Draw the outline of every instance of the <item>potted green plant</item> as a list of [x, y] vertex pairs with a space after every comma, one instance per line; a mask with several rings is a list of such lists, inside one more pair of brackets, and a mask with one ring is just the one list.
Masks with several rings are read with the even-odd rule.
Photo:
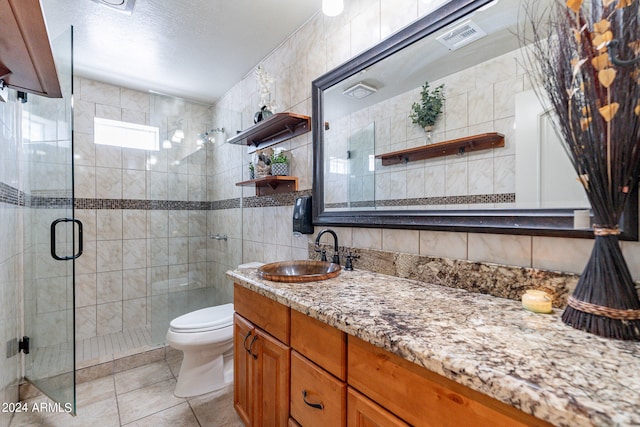
[[249, 179], [251, 180], [255, 179], [255, 168], [253, 164], [253, 162], [249, 162]]
[[431, 91], [429, 88], [429, 83], [427, 81], [422, 87], [420, 102], [414, 102], [412, 105], [412, 111], [409, 116], [413, 123], [418, 125], [425, 129], [430, 140], [430, 132], [432, 131], [438, 117], [441, 114], [443, 105], [445, 99], [444, 92], [444, 84], [441, 84]]
[[272, 175], [277, 176], [287, 176], [289, 173], [289, 160], [285, 153], [285, 149], [281, 147], [275, 148], [271, 160], [271, 171]]

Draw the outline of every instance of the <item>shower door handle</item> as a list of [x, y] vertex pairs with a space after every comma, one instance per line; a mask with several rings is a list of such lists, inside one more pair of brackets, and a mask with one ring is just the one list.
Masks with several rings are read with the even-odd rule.
[[[51, 243], [50, 246], [51, 252], [51, 256], [56, 260], [69, 260], [76, 259], [82, 255], [83, 251], [83, 226], [81, 221], [77, 219], [73, 218], [59, 218], [52, 222], [50, 228]], [[57, 224], [62, 222], [70, 222], [74, 223], [78, 225], [78, 252], [70, 256], [58, 256], [56, 252], [56, 228]]]

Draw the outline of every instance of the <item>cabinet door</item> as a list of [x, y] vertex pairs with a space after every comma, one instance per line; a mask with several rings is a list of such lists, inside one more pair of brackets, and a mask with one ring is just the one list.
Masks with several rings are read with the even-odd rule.
[[253, 409], [254, 419], [253, 426], [278, 426], [287, 427], [289, 418], [289, 392], [290, 370], [290, 348], [261, 330], [256, 329], [257, 338], [251, 352], [258, 357], [252, 361], [255, 372], [253, 378], [255, 389], [252, 397], [254, 405]]
[[245, 345], [249, 345], [255, 332], [253, 325], [238, 315], [234, 313], [234, 407], [242, 420], [246, 426], [251, 426], [252, 414], [251, 400], [252, 386], [252, 357], [246, 349]]
[[355, 390], [349, 387], [347, 401], [347, 427], [409, 427], [409, 425], [388, 411]]

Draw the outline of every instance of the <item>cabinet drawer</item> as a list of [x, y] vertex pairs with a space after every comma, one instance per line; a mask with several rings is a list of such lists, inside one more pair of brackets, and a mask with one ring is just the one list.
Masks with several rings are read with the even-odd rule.
[[[291, 356], [291, 371], [290, 412], [292, 417], [301, 425], [305, 427], [324, 427], [328, 426], [337, 427], [346, 426], [346, 385], [329, 374], [293, 350]], [[318, 407], [311, 406], [318, 405]]]
[[304, 356], [309, 359], [341, 380], [346, 381], [346, 334], [343, 332], [322, 322], [301, 313], [295, 310], [291, 310], [291, 346]]
[[393, 354], [354, 337], [348, 337], [348, 384], [409, 423], [418, 427], [422, 426], [439, 427], [469, 425], [480, 427], [551, 426], [545, 422], [512, 407], [405, 360]]
[[365, 396], [359, 393], [350, 387], [348, 387], [347, 408], [347, 423], [348, 427], [409, 427], [409, 425]]
[[290, 328], [290, 308], [234, 283], [234, 310], [258, 327], [267, 332], [285, 344], [289, 344]]

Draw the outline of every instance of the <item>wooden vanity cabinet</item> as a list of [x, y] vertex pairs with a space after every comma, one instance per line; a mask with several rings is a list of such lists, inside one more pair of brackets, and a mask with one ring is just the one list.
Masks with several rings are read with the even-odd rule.
[[[289, 308], [276, 302], [236, 285], [234, 296], [234, 307], [236, 311], [234, 318], [234, 407], [246, 426], [287, 426], [289, 418], [290, 349], [288, 343], [290, 319]], [[286, 343], [274, 337], [284, 338]]]
[[234, 299], [236, 314], [234, 318], [234, 359], [235, 377], [234, 406], [246, 426], [330, 427], [405, 427], [409, 425], [420, 427], [454, 427], [470, 425], [481, 427], [551, 426], [550, 424], [408, 361], [396, 355], [343, 332], [331, 326], [240, 286], [236, 284]]

